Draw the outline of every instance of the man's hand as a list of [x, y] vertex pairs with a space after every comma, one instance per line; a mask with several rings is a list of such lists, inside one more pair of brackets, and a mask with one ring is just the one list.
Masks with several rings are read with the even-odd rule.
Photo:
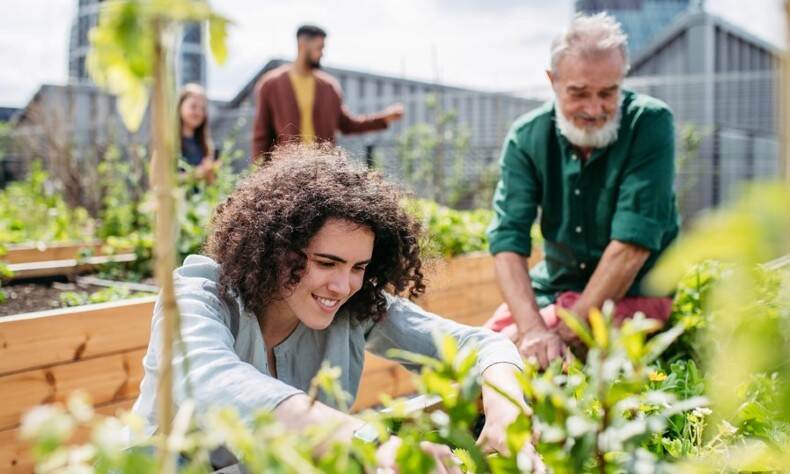
[[389, 123], [402, 119], [404, 112], [404, 107], [401, 103], [397, 103], [390, 106], [386, 108], [384, 112], [385, 116], [385, 120]]
[[534, 358], [538, 363], [541, 369], [546, 369], [551, 362], [556, 359], [562, 357], [566, 350], [565, 344], [558, 334], [546, 328], [539, 328], [527, 332], [521, 336], [516, 344], [522, 356], [527, 359]]

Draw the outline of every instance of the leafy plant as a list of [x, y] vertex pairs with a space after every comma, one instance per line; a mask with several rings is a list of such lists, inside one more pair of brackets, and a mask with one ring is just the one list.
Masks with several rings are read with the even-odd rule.
[[[7, 296], [5, 292], [2, 288], [3, 279], [11, 277], [13, 273], [8, 266], [4, 260], [0, 260], [0, 303], [2, 303], [6, 300]], [[0, 241], [0, 257], [2, 257], [8, 252], [4, 244]]]
[[[433, 201], [422, 199], [412, 199], [405, 203], [406, 208], [420, 221], [427, 234], [426, 251], [429, 255], [436, 254], [445, 257], [450, 257], [489, 250], [486, 231], [493, 217], [493, 212], [487, 209], [465, 210], [456, 210], [441, 205]], [[532, 226], [532, 237], [534, 245], [538, 246], [542, 245], [542, 238], [538, 226]]]
[[59, 299], [62, 306], [68, 307], [81, 305], [102, 303], [140, 297], [149, 296], [148, 294], [140, 292], [132, 292], [128, 287], [121, 285], [113, 286], [90, 293], [84, 291], [78, 292], [64, 292], [59, 295]]
[[24, 180], [10, 183], [0, 194], [0, 243], [11, 244], [34, 242], [44, 242], [48, 243], [70, 241], [89, 241], [93, 232], [93, 221], [82, 207], [72, 209], [66, 204], [57, 188], [39, 162], [31, 163], [30, 172]]
[[667, 289], [689, 266], [711, 259], [720, 259], [725, 270], [701, 300], [701, 324], [704, 328], [699, 339], [703, 354], [706, 384], [712, 411], [706, 424], [706, 445], [685, 466], [694, 473], [709, 470], [772, 470], [790, 465], [790, 436], [790, 367], [787, 363], [790, 353], [790, 282], [785, 257], [774, 264], [765, 263], [790, 253], [790, 194], [784, 183], [763, 183], [749, 187], [738, 201], [697, 221], [695, 228], [672, 248], [654, 271], [650, 281], [659, 289]]

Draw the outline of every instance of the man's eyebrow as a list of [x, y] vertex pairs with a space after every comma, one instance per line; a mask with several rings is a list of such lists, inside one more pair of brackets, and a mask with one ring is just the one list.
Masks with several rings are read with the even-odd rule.
[[[331, 254], [315, 253], [312, 255], [324, 258], [341, 263], [347, 263], [347, 261], [343, 259], [342, 258]], [[364, 264], [368, 264], [370, 261], [370, 259], [362, 261], [356, 263], [356, 265]]]

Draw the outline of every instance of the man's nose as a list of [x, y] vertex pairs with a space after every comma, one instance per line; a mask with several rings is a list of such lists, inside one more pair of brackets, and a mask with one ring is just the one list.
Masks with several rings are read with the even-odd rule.
[[604, 107], [603, 102], [597, 99], [593, 99], [586, 103], [583, 111], [590, 117], [588, 118], [597, 119], [606, 114]]

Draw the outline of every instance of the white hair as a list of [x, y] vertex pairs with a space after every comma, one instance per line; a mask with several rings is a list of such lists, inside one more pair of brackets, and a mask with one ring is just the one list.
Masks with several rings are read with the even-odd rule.
[[566, 54], [573, 53], [585, 57], [595, 56], [614, 50], [620, 50], [624, 60], [624, 75], [630, 67], [627, 46], [627, 36], [623, 31], [619, 22], [605, 11], [591, 16], [582, 14], [577, 15], [566, 31], [552, 41], [551, 48], [551, 72], [556, 75], [559, 62]]

